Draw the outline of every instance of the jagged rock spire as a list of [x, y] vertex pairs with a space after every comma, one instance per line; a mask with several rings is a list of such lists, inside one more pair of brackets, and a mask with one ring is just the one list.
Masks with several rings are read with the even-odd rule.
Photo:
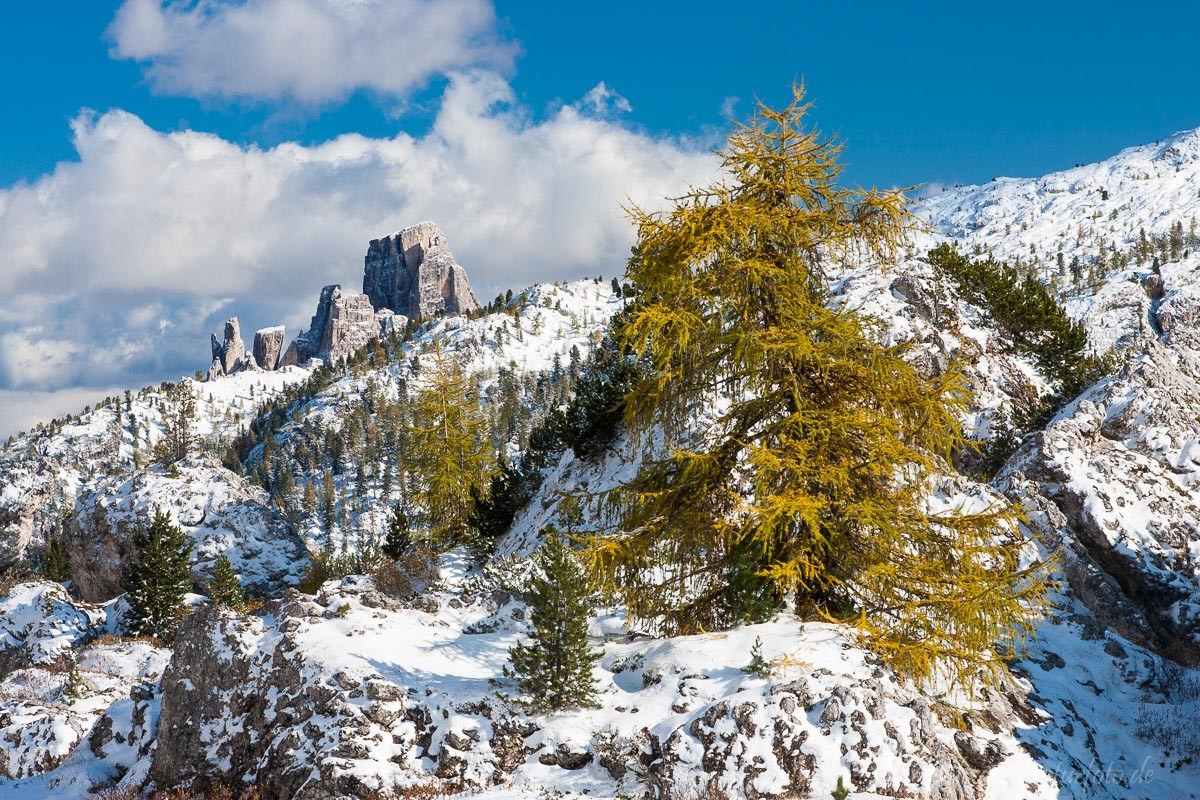
[[426, 221], [404, 229], [394, 235], [371, 241], [365, 259], [363, 291], [376, 309], [386, 308], [413, 319], [424, 319], [444, 313], [465, 313], [479, 308], [479, 303], [472, 290], [465, 269], [456, 262], [444, 234], [435, 223]]
[[215, 334], [211, 335], [211, 347], [213, 359], [209, 371], [210, 378], [222, 375], [230, 374], [251, 364], [251, 359], [248, 355], [240, 333], [240, 324], [237, 317], [232, 317], [225, 322], [223, 341], [218, 342]]
[[421, 222], [391, 236], [371, 240], [365, 260], [363, 294], [344, 293], [339, 285], [324, 286], [309, 326], [283, 352], [284, 330], [281, 326], [260, 329], [255, 335], [253, 355], [246, 355], [236, 317], [227, 322], [224, 343], [212, 337], [213, 360], [209, 377], [227, 374], [251, 364], [267, 370], [302, 364], [315, 357], [331, 363], [342, 359], [372, 340], [402, 329], [409, 319], [426, 319], [444, 314], [466, 313], [480, 308], [464, 268], [457, 263], [440, 228], [434, 222]]

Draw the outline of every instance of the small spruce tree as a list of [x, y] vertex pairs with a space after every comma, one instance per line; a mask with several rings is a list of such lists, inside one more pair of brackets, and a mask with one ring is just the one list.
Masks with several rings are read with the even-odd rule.
[[595, 687], [591, 669], [600, 655], [590, 649], [587, 642], [587, 621], [589, 613], [588, 586], [580, 565], [563, 534], [551, 527], [544, 542], [535, 555], [536, 572], [532, 580], [530, 606], [533, 629], [531, 643], [518, 645], [510, 650], [511, 669], [505, 668], [506, 675], [515, 678], [532, 711], [550, 711], [595, 705]]
[[402, 504], [398, 502], [393, 508], [382, 549], [383, 554], [393, 560], [398, 560], [405, 555], [411, 544], [411, 537], [408, 517]]
[[79, 670], [76, 656], [73, 651], [68, 650], [66, 656], [68, 664], [67, 678], [62, 688], [62, 697], [69, 702], [82, 698], [84, 686]]
[[71, 568], [60, 538], [54, 537], [48, 541], [40, 566], [40, 571], [43, 576], [50, 580], [58, 582], [65, 582], [71, 579]]
[[751, 660], [747, 667], [743, 668], [743, 672], [757, 677], [764, 678], [769, 677], [771, 673], [770, 663], [767, 661], [762, 652], [762, 645], [761, 636], [756, 638], [751, 650]]
[[222, 554], [215, 560], [212, 577], [208, 584], [209, 597], [213, 604], [230, 608], [237, 611], [245, 610], [246, 604], [245, 594], [238, 576], [233, 567], [228, 557]]
[[191, 582], [189, 562], [192, 543], [179, 527], [160, 509], [156, 509], [152, 523], [138, 531], [133, 539], [137, 559], [125, 569], [123, 583], [130, 609], [126, 624], [127, 632], [134, 635], [148, 635], [169, 643], [174, 638], [184, 611], [184, 601]]

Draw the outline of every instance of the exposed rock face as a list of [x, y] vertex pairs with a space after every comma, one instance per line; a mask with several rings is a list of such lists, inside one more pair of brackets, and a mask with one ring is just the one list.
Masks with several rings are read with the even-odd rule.
[[[306, 653], [294, 633], [320, 621], [327, 611], [311, 599], [295, 596], [274, 610], [277, 624], [211, 607], [189, 615], [177, 639], [173, 659], [161, 682], [163, 701], [150, 777], [161, 785], [175, 785], [195, 778], [246, 779], [260, 787], [263, 800], [325, 800], [332, 797], [363, 796], [384, 787], [377, 776], [369, 785], [362, 776], [396, 770], [398, 764], [420, 774], [420, 755], [429, 755], [429, 734], [436, 727], [428, 710], [408, 698], [404, 690], [376, 674], [364, 676], [332, 671]], [[376, 592], [365, 599], [367, 603], [395, 604]]]
[[247, 352], [240, 333], [240, 324], [237, 317], [231, 317], [225, 324], [223, 341], [219, 343], [214, 333], [211, 337], [211, 344], [213, 359], [209, 372], [209, 378], [230, 374], [253, 363]]
[[479, 304], [472, 290], [464, 268], [457, 263], [441, 230], [433, 222], [422, 222], [391, 236], [371, 241], [365, 259], [363, 290], [376, 308], [387, 308], [413, 319], [425, 319], [445, 313], [451, 314], [468, 312], [478, 308]]
[[122, 566], [134, 555], [132, 535], [152, 517], [155, 506], [164, 509], [193, 541], [192, 563], [195, 586], [200, 590], [211, 575], [212, 565], [218, 555], [227, 555], [248, 591], [265, 596], [277, 595], [286, 585], [298, 583], [308, 562], [306, 549], [287, 521], [269, 505], [266, 493], [207, 457], [194, 457], [178, 464], [176, 476], [155, 469], [100, 480], [83, 497], [62, 538], [72, 566], [72, 578], [80, 596], [95, 603], [120, 595]]
[[30, 546], [42, 543], [38, 523], [45, 515], [43, 511], [51, 498], [51, 491], [49, 486], [42, 484], [15, 497], [5, 498], [7, 502], [0, 503], [0, 570], [4, 570], [21, 560]]
[[352, 294], [348, 295], [335, 291], [333, 295], [329, 316], [323, 332], [318, 351], [320, 357], [329, 363], [336, 363], [379, 336], [379, 326], [375, 318], [375, 312], [368, 297], [363, 294]]
[[1025, 504], [1033, 528], [1051, 544], [1063, 546], [1063, 567], [1074, 591], [1102, 621], [1130, 639], [1185, 660], [1200, 660], [1200, 457], [1194, 452], [1200, 433], [1195, 401], [1200, 395], [1200, 330], [1196, 326], [1196, 291], [1186, 286], [1173, 290], [1169, 273], [1158, 314], [1169, 334], [1160, 341], [1152, 336], [1142, 355], [1127, 362], [1115, 376], [1094, 386], [1012, 458], [1003, 485], [1009, 495]]
[[344, 294], [338, 284], [323, 287], [316, 312], [312, 318], [309, 329], [294, 339], [279, 362], [279, 366], [300, 365], [312, 358], [319, 358], [328, 363], [338, 362], [373, 340], [389, 334], [406, 323], [407, 319], [388, 310], [375, 311], [368, 296], [364, 294]]
[[299, 334], [291, 343], [281, 359], [279, 366], [298, 366], [315, 357], [319, 357], [320, 347], [330, 315], [335, 293], [340, 296], [340, 285], [329, 285], [322, 288], [316, 311], [307, 330]]
[[409, 321], [408, 317], [404, 315], [396, 313], [390, 309], [384, 308], [376, 311], [375, 316], [379, 329], [379, 337], [384, 338], [403, 331]]
[[253, 351], [254, 360], [261, 369], [268, 370], [274, 370], [278, 367], [282, 355], [285, 338], [285, 326], [274, 326], [257, 330], [254, 337]]

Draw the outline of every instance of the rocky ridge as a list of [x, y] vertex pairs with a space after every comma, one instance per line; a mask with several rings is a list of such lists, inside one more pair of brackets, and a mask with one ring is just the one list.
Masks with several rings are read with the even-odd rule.
[[474, 311], [480, 308], [464, 268], [457, 263], [441, 230], [433, 222], [423, 222], [381, 239], [371, 240], [365, 260], [362, 295], [344, 292], [339, 284], [323, 287], [308, 329], [297, 336], [286, 349], [282, 349], [283, 331], [281, 327], [264, 328], [255, 333], [253, 360], [236, 354], [243, 351], [235, 317], [227, 323], [224, 343], [212, 337], [213, 363], [208, 376], [217, 377], [251, 365], [266, 370], [302, 365], [315, 358], [327, 363], [339, 362], [370, 341], [403, 330], [409, 321], [428, 320], [445, 314], [456, 315]]

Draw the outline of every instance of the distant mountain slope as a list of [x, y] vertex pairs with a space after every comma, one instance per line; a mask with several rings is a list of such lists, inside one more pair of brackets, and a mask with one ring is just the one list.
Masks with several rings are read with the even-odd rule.
[[1144, 234], [1170, 235], [1172, 226], [1181, 226], [1186, 237], [1196, 237], [1200, 223], [1200, 129], [1177, 133], [1157, 143], [1129, 148], [1106, 160], [1034, 178], [997, 178], [984, 185], [949, 188], [924, 199], [922, 213], [940, 235], [961, 242], [968, 248], [983, 247], [1003, 259], [1038, 263], [1048, 276], [1058, 269], [1058, 252], [1062, 252], [1066, 268], [1077, 257], [1085, 268], [1096, 262], [1102, 249], [1124, 251], [1136, 246]]

